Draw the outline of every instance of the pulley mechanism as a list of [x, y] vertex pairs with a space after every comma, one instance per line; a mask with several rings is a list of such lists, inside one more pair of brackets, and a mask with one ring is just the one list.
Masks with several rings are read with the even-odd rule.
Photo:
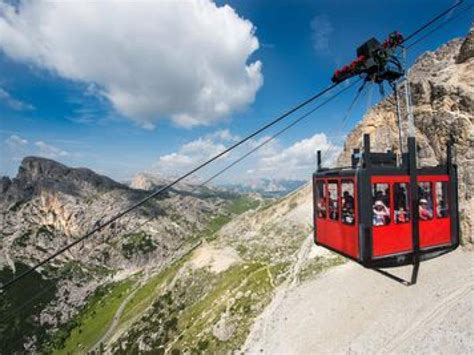
[[403, 37], [400, 33], [395, 31], [389, 35], [387, 39], [381, 43], [375, 38], [370, 39], [357, 48], [357, 58], [350, 63], [335, 71], [331, 81], [338, 84], [354, 76], [363, 75], [367, 81], [371, 81], [380, 84], [384, 81], [393, 82], [399, 79], [404, 73], [401, 63], [395, 54], [397, 47], [403, 43]]
[[371, 38], [357, 48], [357, 58], [350, 63], [335, 71], [331, 80], [335, 83], [340, 83], [354, 76], [361, 76], [367, 82], [378, 84], [382, 96], [385, 96], [384, 82], [387, 82], [393, 90], [396, 101], [399, 133], [399, 152], [403, 153], [403, 114], [400, 100], [405, 101], [405, 107], [409, 137], [414, 137], [415, 132], [411, 101], [410, 87], [408, 81], [408, 73], [405, 69], [405, 49], [400, 50], [405, 40], [400, 32], [394, 31], [381, 43], [375, 38]]

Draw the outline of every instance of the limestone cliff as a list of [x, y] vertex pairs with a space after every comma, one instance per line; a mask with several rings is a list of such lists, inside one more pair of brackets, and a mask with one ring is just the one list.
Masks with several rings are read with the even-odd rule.
[[[474, 163], [474, 52], [473, 48], [474, 32], [472, 28], [466, 39], [454, 39], [432, 52], [427, 52], [418, 58], [410, 71], [409, 77], [413, 99], [413, 106], [420, 163], [425, 166], [434, 165], [445, 160], [446, 143], [452, 134], [455, 141], [455, 158], [459, 168], [459, 184], [460, 214], [462, 233], [462, 242], [471, 246], [474, 242]], [[389, 148], [399, 152], [398, 131], [394, 99], [391, 95], [371, 109], [348, 136], [342, 153], [339, 159], [339, 164], [347, 165], [353, 148], [361, 148], [363, 133], [370, 133], [374, 150], [383, 151]]]

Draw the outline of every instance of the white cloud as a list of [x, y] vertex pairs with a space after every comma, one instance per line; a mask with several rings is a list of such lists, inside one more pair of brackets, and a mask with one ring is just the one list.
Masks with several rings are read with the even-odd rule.
[[225, 129], [223, 130], [219, 130], [206, 136], [210, 139], [215, 139], [219, 140], [223, 142], [233, 142], [237, 141], [241, 138], [237, 135], [232, 134], [229, 129]]
[[[321, 133], [297, 142], [288, 147], [282, 147], [278, 140], [273, 140], [230, 170], [222, 177], [220, 181], [240, 183], [263, 178], [280, 179], [290, 179], [307, 180], [315, 169], [316, 155], [317, 149], [322, 151], [325, 166], [329, 166], [335, 161], [342, 148], [331, 143], [325, 134]], [[214, 134], [214, 138], [210, 138], [211, 135], [186, 143], [175, 152], [160, 157], [155, 167], [160, 175], [176, 177], [187, 172], [199, 164], [224, 150], [226, 146], [219, 139], [219, 135]], [[270, 137], [262, 137], [257, 140], [251, 140], [228, 155], [217, 161], [204, 171], [196, 173], [201, 180], [211, 176], [227, 165], [268, 139]]]
[[8, 165], [11, 161], [16, 163], [21, 160], [21, 158], [28, 154], [29, 150], [29, 144], [28, 140], [16, 134], [11, 134], [4, 142], [6, 146], [5, 155], [2, 150], [1, 156], [2, 164]]
[[61, 157], [65, 157], [69, 156], [69, 153], [57, 147], [50, 144], [48, 144], [42, 141], [38, 141], [34, 143], [38, 150], [37, 154], [44, 157], [52, 159], [56, 159]]
[[329, 45], [330, 35], [335, 31], [328, 17], [323, 14], [314, 17], [311, 22], [310, 25], [312, 32], [312, 37], [313, 47], [315, 51], [319, 54], [329, 54]]
[[168, 117], [180, 126], [207, 125], [223, 119], [234, 111], [243, 109], [254, 101], [256, 93], [263, 83], [260, 60], [249, 63], [249, 57], [260, 47], [253, 24], [243, 19], [228, 5], [219, 7], [209, 0], [128, 2], [119, 0], [91, 1], [53, 2], [42, 0], [24, 0], [17, 9], [5, 3], [0, 3], [0, 47], [10, 58], [31, 63], [52, 71], [65, 78], [93, 84], [91, 92], [107, 97], [118, 112], [130, 118], [147, 128], [152, 128], [157, 119]]
[[30, 104], [26, 103], [15, 98], [8, 92], [4, 89], [0, 87], [0, 102], [4, 102], [7, 106], [16, 111], [29, 111], [34, 109], [34, 107]]
[[183, 145], [178, 151], [166, 155], [160, 156], [155, 167], [158, 172], [163, 175], [172, 176], [183, 174], [195, 167], [199, 164], [221, 152], [226, 148], [221, 142], [217, 142], [210, 138], [200, 138]]
[[316, 151], [321, 149], [325, 166], [331, 166], [334, 162], [341, 150], [341, 148], [332, 144], [324, 133], [319, 133], [295, 143], [289, 147], [281, 150], [273, 155], [264, 157], [260, 160], [257, 168], [261, 177], [265, 177], [283, 179], [307, 179], [316, 168]]
[[7, 141], [5, 141], [8, 146], [13, 149], [21, 147], [25, 147], [28, 143], [28, 140], [21, 137], [17, 135], [14, 134], [5, 140]]

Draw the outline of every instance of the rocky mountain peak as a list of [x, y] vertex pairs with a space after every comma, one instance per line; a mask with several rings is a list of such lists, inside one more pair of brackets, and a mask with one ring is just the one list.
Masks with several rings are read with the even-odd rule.
[[40, 157], [29, 156], [24, 158], [21, 163], [19, 169], [16, 179], [20, 181], [24, 186], [29, 185], [34, 185], [45, 182], [67, 184], [73, 185], [78, 188], [89, 188], [103, 190], [103, 189], [124, 188], [127, 187], [105, 176], [98, 174], [87, 168], [71, 168], [53, 160]]
[[47, 194], [60, 192], [65, 195], [74, 196], [92, 196], [104, 192], [114, 190], [128, 190], [128, 187], [117, 182], [105, 176], [100, 175], [86, 168], [71, 168], [53, 160], [40, 157], [29, 156], [24, 158], [20, 164], [17, 176], [12, 179], [5, 177], [0, 178], [0, 206], [11, 208], [10, 207], [19, 203], [22, 203], [36, 196], [41, 196], [43, 192]]
[[463, 63], [474, 56], [474, 21], [471, 26], [469, 34], [466, 37], [462, 45], [458, 56], [456, 60], [457, 63]]

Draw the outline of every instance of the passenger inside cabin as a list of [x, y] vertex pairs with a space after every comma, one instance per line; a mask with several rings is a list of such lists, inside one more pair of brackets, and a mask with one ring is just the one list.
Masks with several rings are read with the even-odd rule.
[[354, 224], [355, 219], [354, 216], [354, 198], [348, 191], [344, 191], [343, 196], [342, 217], [343, 222], [346, 224]]
[[329, 201], [329, 215], [330, 219], [334, 220], [338, 220], [339, 218], [338, 207], [337, 200], [330, 198]]
[[326, 218], [326, 201], [324, 197], [322, 197], [322, 198], [318, 200], [318, 207], [317, 205], [318, 217], [321, 218]]
[[342, 209], [342, 215], [343, 223], [353, 225], [355, 221], [354, 214], [354, 210], [352, 206], [348, 206]]
[[406, 206], [407, 204], [406, 198], [407, 194], [405, 187], [401, 186], [397, 186], [396, 190], [395, 191], [395, 201], [397, 201], [398, 205], [401, 206]]
[[379, 200], [378, 200], [374, 202], [373, 211], [373, 225], [376, 226], [381, 226], [385, 225], [389, 223], [389, 218], [390, 214], [389, 210], [386, 206], [383, 201]]
[[408, 218], [407, 211], [406, 212], [403, 206], [401, 206], [396, 210], [395, 211], [395, 219], [396, 223], [404, 223], [408, 222]]
[[443, 199], [438, 199], [437, 208], [437, 216], [438, 218], [442, 218], [447, 217], [448, 213], [447, 205]]
[[433, 218], [433, 216], [432, 209], [429, 207], [428, 200], [424, 198], [421, 198], [419, 202], [419, 218], [422, 220], [429, 220]]
[[351, 206], [353, 207], [354, 205], [354, 198], [348, 191], [344, 191], [343, 195], [344, 205]]
[[395, 209], [394, 213], [395, 223], [405, 223], [409, 221], [409, 217], [407, 209], [408, 205], [407, 204], [407, 192], [405, 186], [401, 186], [400, 184], [395, 184], [395, 193], [394, 197], [395, 205]]
[[419, 190], [420, 204], [422, 200], [426, 201], [425, 203], [430, 210], [432, 211], [432, 205], [433, 207], [431, 196], [431, 192], [429, 187], [420, 187]]
[[377, 201], [382, 201], [386, 198], [384, 198], [384, 193], [381, 191], [376, 191], [374, 198], [374, 204]]

